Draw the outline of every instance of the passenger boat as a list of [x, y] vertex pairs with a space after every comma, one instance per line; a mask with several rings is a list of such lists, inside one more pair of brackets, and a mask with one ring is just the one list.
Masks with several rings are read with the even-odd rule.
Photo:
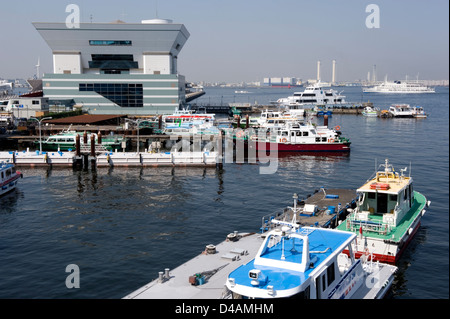
[[14, 165], [10, 163], [1, 162], [0, 165], [0, 196], [9, 192], [16, 188], [19, 178], [22, 178], [23, 176], [21, 172], [16, 170]]
[[357, 191], [360, 195], [355, 210], [336, 229], [351, 231], [358, 235], [358, 240], [353, 249], [358, 257], [368, 255], [373, 259], [383, 262], [396, 263], [420, 226], [421, 219], [425, 212], [425, 208], [430, 205], [425, 196], [413, 189], [413, 179], [409, 176], [403, 176], [407, 168], [401, 170], [401, 175], [396, 171], [386, 158], [383, 170], [375, 171], [375, 176], [364, 183]]
[[[345, 100], [345, 96], [333, 89], [325, 89], [320, 82], [307, 86], [303, 92], [296, 92], [291, 96], [285, 98], [281, 98], [276, 101], [278, 105], [286, 108], [286, 110], [293, 114], [296, 113], [303, 114], [306, 109], [313, 109], [317, 106], [321, 106], [326, 109], [331, 109], [335, 107], [349, 107], [354, 106], [354, 103], [348, 102]], [[322, 112], [324, 110], [318, 110]]]
[[377, 117], [380, 111], [378, 108], [373, 107], [369, 106], [367, 106], [363, 109], [362, 114], [363, 116], [370, 117]]
[[[70, 130], [66, 130], [57, 134], [49, 136], [48, 138], [42, 141], [42, 149], [46, 151], [58, 151], [56, 150], [64, 151], [75, 150], [76, 146], [76, 136], [80, 134], [80, 146], [84, 145], [84, 140], [83, 138], [84, 132], [79, 132]], [[126, 142], [125, 136], [117, 135], [106, 135], [101, 137], [101, 142], [102, 146], [104, 146], [106, 150], [114, 150], [123, 148], [122, 142]], [[95, 133], [87, 133], [87, 144], [90, 145], [91, 138], [92, 134], [95, 138], [95, 143], [98, 144], [99, 136]], [[39, 150], [41, 142], [38, 140], [34, 142], [36, 146]]]
[[207, 119], [201, 120], [193, 120], [187, 121], [171, 124], [166, 123], [165, 127], [163, 130], [163, 134], [169, 135], [190, 136], [197, 134], [210, 135], [216, 135], [220, 134], [220, 130], [215, 126], [213, 122], [212, 122]]
[[346, 138], [341, 136], [340, 126], [336, 126], [334, 129], [330, 129], [326, 126], [315, 126], [309, 122], [308, 123], [298, 121], [287, 123], [281, 127], [271, 129], [265, 134], [259, 134], [250, 136], [249, 147], [253, 147], [257, 150], [262, 149], [268, 150], [272, 149], [276, 149], [280, 152], [345, 152], [350, 151], [350, 146], [351, 142]]
[[393, 118], [413, 118], [414, 116], [414, 109], [408, 104], [393, 104], [389, 109], [389, 112]]
[[362, 92], [369, 93], [395, 93], [399, 94], [412, 93], [435, 93], [435, 89], [421, 84], [417, 82], [397, 81], [391, 82], [386, 80], [378, 85], [370, 87], [364, 88]]
[[191, 122], [195, 120], [201, 120], [205, 122], [215, 122], [215, 114], [211, 113], [196, 113], [193, 111], [188, 109], [184, 109], [180, 110], [176, 109], [174, 113], [162, 116], [162, 121], [164, 126], [184, 123], [187, 122], [187, 123]]
[[[233, 299], [274, 298], [325, 299], [376, 299], [384, 297], [392, 284], [397, 267], [381, 263], [369, 262], [365, 259], [356, 259], [352, 252], [352, 248], [357, 236], [353, 233], [331, 229], [308, 227], [299, 228], [297, 224], [275, 220], [274, 223], [280, 224], [281, 228], [275, 229], [267, 233], [263, 242], [255, 256], [251, 261], [239, 267], [228, 275], [226, 286]], [[350, 257], [342, 251], [346, 249], [350, 251]], [[372, 284], [368, 284], [373, 279], [378, 282]]]

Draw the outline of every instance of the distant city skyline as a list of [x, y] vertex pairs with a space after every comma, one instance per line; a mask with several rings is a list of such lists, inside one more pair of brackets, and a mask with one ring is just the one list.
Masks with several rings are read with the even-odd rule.
[[[375, 64], [378, 81], [387, 76], [389, 80], [410, 79], [433, 80], [447, 80], [449, 76], [449, 3], [443, 0], [425, 1], [371, 1], [349, 0], [344, 2], [330, 1], [269, 0], [251, 1], [210, 1], [152, 0], [148, 1], [128, 0], [125, 6], [123, 1], [87, 0], [64, 2], [53, 0], [27, 1], [27, 3], [10, 1], [1, 4], [0, 23], [2, 30], [3, 47], [0, 53], [0, 78], [30, 78], [35, 74], [38, 61], [40, 74], [53, 72], [52, 52], [33, 26], [31, 22], [64, 22], [67, 16], [66, 6], [72, 3], [80, 7], [81, 23], [111, 22], [119, 19], [128, 23], [139, 23], [144, 19], [165, 18], [184, 25], [191, 35], [178, 58], [178, 71], [190, 82], [262, 82], [265, 77], [293, 77], [305, 80], [317, 78], [317, 60], [321, 61], [321, 80], [331, 81], [332, 60], [336, 60], [336, 81], [365, 80]], [[369, 28], [367, 23], [377, 12], [365, 11], [371, 3], [379, 7], [379, 27]]]

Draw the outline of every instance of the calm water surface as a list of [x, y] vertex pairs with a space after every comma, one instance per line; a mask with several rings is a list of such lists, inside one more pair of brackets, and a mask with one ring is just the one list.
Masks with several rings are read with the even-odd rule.
[[[201, 252], [207, 244], [218, 244], [232, 231], [258, 231], [262, 216], [291, 204], [293, 192], [303, 197], [323, 186], [327, 188], [357, 188], [373, 173], [376, 160], [379, 165], [387, 157], [397, 170], [411, 164], [416, 190], [424, 194], [432, 203], [423, 218], [421, 227], [400, 261], [391, 297], [401, 299], [429, 299], [449, 297], [448, 263], [449, 239], [448, 209], [449, 205], [449, 88], [437, 88], [437, 94], [417, 95], [391, 95], [361, 94], [361, 88], [343, 88], [348, 100], [357, 102], [369, 100], [384, 110], [392, 103], [406, 103], [423, 106], [430, 116], [425, 120], [368, 118], [354, 115], [333, 115], [329, 120], [329, 126], [340, 125], [344, 136], [350, 138], [352, 150], [348, 155], [290, 155], [280, 158], [276, 174], [259, 175], [259, 164], [225, 164], [223, 170], [196, 168], [123, 168], [76, 171], [69, 169], [21, 169], [24, 177], [15, 192], [0, 198], [0, 298], [121, 298], [152, 280], [165, 268], [174, 268]], [[251, 94], [235, 94], [233, 89], [207, 89], [206, 94], [198, 102], [224, 103], [235, 102], [266, 103], [292, 94], [295, 89], [248, 89]], [[80, 267], [80, 289], [67, 289], [65, 283], [68, 274], [65, 270], [70, 263]]]

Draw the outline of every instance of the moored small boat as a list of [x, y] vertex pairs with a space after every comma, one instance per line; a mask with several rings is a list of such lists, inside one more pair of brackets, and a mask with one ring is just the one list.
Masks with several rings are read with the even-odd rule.
[[296, 121], [286, 123], [282, 126], [268, 131], [267, 134], [257, 134], [250, 137], [249, 145], [257, 150], [276, 150], [279, 152], [346, 152], [350, 151], [350, 146], [351, 142], [346, 138], [341, 135], [340, 126], [333, 127], [335, 129], [330, 129], [326, 126], [318, 126], [308, 123]]
[[378, 108], [372, 107], [370, 106], [366, 106], [362, 112], [362, 115], [369, 117], [377, 117], [379, 113], [380, 112]]
[[[64, 151], [75, 150], [76, 146], [76, 136], [80, 134], [80, 144], [84, 146], [84, 137], [83, 139], [84, 132], [79, 132], [68, 130], [54, 135], [50, 135], [47, 139], [40, 141], [35, 141], [36, 148], [39, 149], [42, 144], [42, 150], [49, 151]], [[103, 147], [107, 150], [114, 150], [123, 148], [122, 142], [126, 142], [126, 140], [123, 136], [119, 135], [106, 135], [101, 137], [101, 143]], [[94, 133], [87, 133], [87, 145], [90, 145], [91, 137], [93, 135], [95, 139], [95, 143], [98, 144], [99, 142], [99, 135]]]
[[427, 115], [424, 110], [421, 106], [414, 106], [413, 109], [413, 117], [416, 118], [427, 118]]
[[19, 179], [23, 177], [22, 173], [20, 171], [16, 171], [14, 164], [2, 162], [0, 164], [0, 196], [9, 192], [15, 189]]
[[389, 112], [393, 118], [413, 118], [414, 116], [414, 111], [412, 107], [408, 104], [394, 104], [389, 108]]
[[358, 257], [364, 255], [370, 255], [370, 258], [383, 262], [396, 263], [418, 229], [425, 209], [430, 203], [422, 194], [414, 190], [412, 177], [403, 175], [407, 168], [401, 170], [401, 174], [395, 171], [386, 158], [383, 170], [376, 172], [374, 177], [365, 182], [357, 191], [360, 195], [355, 210], [336, 229], [351, 231], [358, 235], [357, 245], [353, 247]]

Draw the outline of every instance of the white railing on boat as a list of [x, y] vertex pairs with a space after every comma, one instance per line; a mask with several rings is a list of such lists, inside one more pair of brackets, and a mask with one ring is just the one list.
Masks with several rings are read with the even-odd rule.
[[385, 235], [392, 231], [392, 225], [388, 223], [380, 222], [382, 221], [370, 220], [369, 218], [365, 219], [361, 219], [359, 213], [354, 212], [346, 218], [346, 229], [353, 232], [356, 232], [360, 230], [368, 232], [374, 232], [383, 235]]

